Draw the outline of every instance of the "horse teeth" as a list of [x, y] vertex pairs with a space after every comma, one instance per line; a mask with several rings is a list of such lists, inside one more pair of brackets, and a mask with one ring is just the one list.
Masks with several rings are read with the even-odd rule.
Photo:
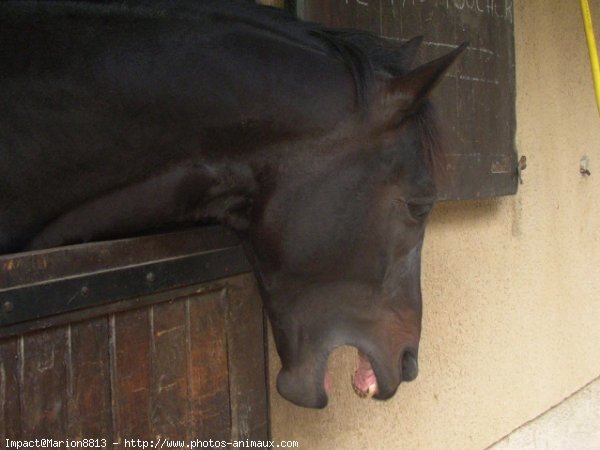
[[377, 385], [375, 384], [371, 384], [368, 389], [365, 395], [366, 398], [371, 398], [376, 394], [377, 390]]
[[351, 383], [354, 391], [360, 398], [365, 399], [369, 399], [373, 397], [377, 392], [377, 385], [376, 383], [370, 384], [366, 392], [363, 391], [358, 388], [354, 383], [352, 377], [351, 378]]
[[354, 384], [354, 380], [352, 376], [351, 375], [350, 379], [352, 387], [355, 393], [361, 398], [365, 398], [366, 396], [366, 394], [362, 391]]

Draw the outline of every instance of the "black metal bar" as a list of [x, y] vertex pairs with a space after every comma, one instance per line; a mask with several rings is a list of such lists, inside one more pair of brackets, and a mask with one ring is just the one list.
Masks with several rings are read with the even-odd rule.
[[136, 296], [141, 296], [193, 284], [197, 284], [252, 271], [240, 244], [232, 247], [223, 248], [122, 267], [75, 275], [23, 286], [18, 286], [0, 290], [0, 326], [4, 326], [113, 302]]

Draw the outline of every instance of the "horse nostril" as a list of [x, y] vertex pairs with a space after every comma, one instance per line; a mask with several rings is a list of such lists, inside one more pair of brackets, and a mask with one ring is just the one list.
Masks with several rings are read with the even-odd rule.
[[402, 381], [412, 381], [417, 377], [418, 373], [418, 365], [417, 358], [413, 351], [409, 350], [405, 351], [402, 357]]

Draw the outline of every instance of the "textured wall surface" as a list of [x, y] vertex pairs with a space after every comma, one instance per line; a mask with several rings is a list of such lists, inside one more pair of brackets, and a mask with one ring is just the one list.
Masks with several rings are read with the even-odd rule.
[[527, 423], [493, 446], [489, 450], [535, 450], [539, 449], [552, 450], [596, 450], [600, 449], [600, 377], [558, 405], [534, 420]]
[[[355, 368], [355, 349], [337, 349], [330, 358], [333, 385], [329, 406], [323, 411], [303, 410], [282, 400], [272, 386], [272, 427], [274, 439], [296, 439], [307, 449], [401, 448], [406, 449], [482, 449], [550, 408], [600, 374], [600, 132], [578, 2], [559, 0], [515, 0], [515, 26], [517, 65], [517, 148], [529, 160], [523, 183], [517, 196], [478, 201], [442, 203], [436, 206], [430, 220], [425, 243], [423, 270], [424, 316], [420, 356], [420, 374], [415, 382], [402, 385], [393, 400], [382, 402], [361, 400], [353, 393], [349, 379]], [[579, 172], [580, 156], [589, 155], [591, 176], [583, 177]], [[271, 379], [273, 383], [280, 364], [271, 345]], [[597, 24], [600, 28], [600, 0], [591, 0]]]

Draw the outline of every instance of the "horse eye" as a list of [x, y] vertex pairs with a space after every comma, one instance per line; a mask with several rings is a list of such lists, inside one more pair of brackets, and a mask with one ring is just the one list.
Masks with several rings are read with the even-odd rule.
[[408, 203], [406, 204], [411, 217], [419, 220], [424, 219], [428, 215], [432, 208], [434, 204], [426, 204]]

